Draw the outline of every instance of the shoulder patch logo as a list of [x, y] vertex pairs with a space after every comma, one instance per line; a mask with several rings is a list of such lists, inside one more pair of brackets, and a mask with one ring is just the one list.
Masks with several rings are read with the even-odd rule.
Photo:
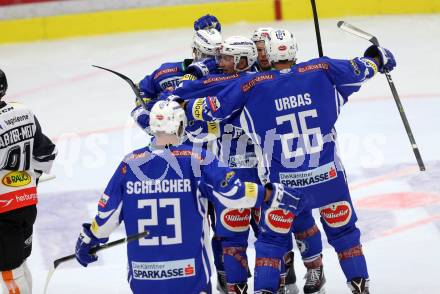
[[276, 77], [272, 74], [263, 74], [265, 75], [260, 75], [242, 85], [242, 91], [245, 92], [246, 92], [252, 89], [256, 84], [266, 80], [272, 80]]
[[318, 64], [313, 64], [300, 67], [297, 68], [297, 70], [299, 73], [303, 73], [311, 71], [323, 70], [327, 70], [329, 69], [329, 65], [326, 63], [316, 63]]
[[171, 73], [176, 73], [180, 70], [179, 69], [178, 67], [172, 67], [174, 68], [169, 68], [158, 71], [154, 76], [153, 79], [156, 79], [163, 75]]

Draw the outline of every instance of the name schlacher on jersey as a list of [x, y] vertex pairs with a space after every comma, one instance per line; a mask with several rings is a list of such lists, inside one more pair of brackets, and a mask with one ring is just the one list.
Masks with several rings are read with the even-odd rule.
[[157, 193], [164, 193], [187, 192], [191, 192], [191, 183], [190, 179], [169, 179], [157, 180], [147, 179], [149, 180], [137, 181], [128, 181], [126, 184], [126, 190], [127, 194], [134, 194]]
[[34, 136], [33, 127], [33, 123], [29, 123], [29, 124], [24, 125], [13, 128], [5, 132], [0, 134], [0, 149], [5, 148], [13, 144], [14, 144], [27, 140], [32, 139]]

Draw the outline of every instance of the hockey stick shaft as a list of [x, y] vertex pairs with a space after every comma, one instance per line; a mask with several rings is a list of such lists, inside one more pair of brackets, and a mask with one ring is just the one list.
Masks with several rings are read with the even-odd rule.
[[[113, 241], [99, 246], [94, 247], [90, 250], [90, 254], [94, 254], [99, 251], [113, 247], [122, 244], [131, 242], [139, 239], [144, 237], [148, 235], [148, 231], [143, 231], [145, 232], [140, 233]], [[47, 294], [48, 285], [53, 274], [55, 270], [60, 264], [73, 259], [75, 258], [75, 254], [72, 254], [55, 260], [53, 264], [53, 266], [49, 271], [47, 275], [44, 290], [43, 294]]]
[[[415, 139], [405, 112], [396, 88], [389, 72], [386, 71], [385, 74], [387, 80], [397, 107], [408, 137], [411, 144], [412, 149], [416, 158], [420, 171], [425, 171], [426, 169], [418, 147], [416, 143]], [[374, 44], [374, 45], [379, 46], [378, 39], [374, 36], [354, 26], [343, 21], [339, 21], [337, 24], [338, 27], [347, 32], [367, 40]]]
[[103, 67], [95, 65], [91, 65], [94, 67], [105, 70], [114, 74], [118, 76], [124, 80], [129, 84], [136, 96], [136, 100], [138, 100], [141, 106], [142, 105], [145, 108], [143, 109], [147, 109], [145, 103], [140, 95], [140, 93], [139, 89], [131, 79], [124, 75], [120, 73], [110, 69]]
[[55, 175], [45, 174], [43, 175], [39, 178], [39, 183], [49, 181], [55, 179], [56, 177]]
[[[94, 247], [90, 250], [90, 254], [94, 254], [98, 252], [99, 251], [113, 247], [121, 244], [128, 243], [132, 241], [137, 240], [144, 237], [148, 235], [147, 231], [141, 233], [124, 238], [119, 239], [99, 246]], [[75, 258], [75, 254], [72, 254], [58, 259], [54, 261], [54, 267], [57, 268], [60, 264], [64, 262], [72, 259]]]
[[311, 4], [312, 8], [314, 22], [316, 37], [318, 49], [319, 57], [323, 57], [323, 53], [321, 37], [320, 31], [319, 22], [316, 5], [315, 0], [311, 0]]

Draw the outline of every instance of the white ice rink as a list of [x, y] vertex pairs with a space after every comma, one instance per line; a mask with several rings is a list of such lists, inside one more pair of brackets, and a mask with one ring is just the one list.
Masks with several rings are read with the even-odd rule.
[[[337, 125], [341, 150], [359, 219], [358, 224], [363, 233], [362, 239], [370, 273], [372, 294], [413, 293], [439, 293], [440, 229], [440, 15], [348, 18], [346, 20], [376, 35], [384, 47], [391, 49], [397, 59], [397, 67], [392, 75], [427, 167], [427, 172], [419, 172], [406, 134], [385, 78], [379, 75], [363, 87], [343, 110]], [[0, 46], [0, 66], [7, 74], [9, 85], [7, 100], [20, 101], [30, 106], [37, 115], [45, 132], [58, 143], [59, 153], [53, 172], [58, 178], [40, 185], [39, 213], [35, 228], [33, 253], [29, 260], [34, 279], [34, 293], [41, 293], [49, 264], [55, 259], [72, 253], [81, 224], [91, 219], [100, 193], [124, 154], [146, 143], [146, 137], [132, 122], [129, 116], [134, 101], [132, 91], [124, 81], [106, 72], [93, 68], [92, 64], [108, 67], [126, 74], [136, 81], [166, 61], [177, 61], [190, 56], [190, 42], [193, 30], [189, 29], [135, 33]], [[54, 274], [48, 293], [130, 293], [126, 279], [126, 258], [124, 245], [100, 253], [100, 262], [83, 269], [74, 261], [62, 264]], [[254, 28], [261, 26], [285, 27], [292, 31], [298, 40], [300, 61], [316, 57], [317, 52], [312, 20], [297, 22], [242, 24], [224, 27], [224, 36], [241, 34], [250, 36]], [[362, 55], [369, 43], [338, 30], [335, 19], [321, 21], [324, 54], [336, 58], [349, 58]], [[335, 253], [328, 245], [323, 233], [325, 274], [327, 278], [327, 294], [349, 293]], [[295, 262], [300, 288], [305, 270], [298, 257]], [[123, 236], [121, 229], [113, 235], [112, 240]], [[251, 245], [250, 260], [252, 265], [253, 249]]]

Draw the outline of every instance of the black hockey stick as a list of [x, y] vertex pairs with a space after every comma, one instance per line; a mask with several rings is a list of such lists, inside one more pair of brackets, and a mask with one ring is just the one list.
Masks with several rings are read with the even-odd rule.
[[[420, 171], [425, 171], [426, 169], [419, 150], [414, 138], [412, 131], [407, 118], [402, 104], [393, 81], [389, 72], [385, 70], [385, 75], [387, 79], [390, 88], [399, 112], [405, 128], [406, 132], [408, 136], [415, 156], [419, 167]], [[379, 46], [378, 39], [374, 36], [344, 21], [340, 21], [336, 24], [340, 29], [369, 41], [374, 45]]]
[[146, 103], [145, 103], [140, 95], [140, 93], [139, 89], [131, 79], [124, 75], [120, 73], [110, 69], [103, 67], [95, 65], [91, 65], [94, 67], [102, 69], [110, 72], [118, 76], [124, 80], [129, 84], [136, 96], [136, 100], [139, 101], [140, 105], [142, 105], [146, 110]]
[[313, 15], [315, 30], [317, 43], [319, 55], [319, 57], [322, 57], [323, 55], [322, 43], [321, 38], [318, 18], [316, 5], [315, 0], [311, 0]]
[[[144, 237], [148, 235], [148, 231], [144, 231], [144, 232], [124, 238], [113, 241], [99, 246], [94, 247], [90, 250], [90, 254], [94, 254], [99, 251], [113, 247], [122, 244], [137, 240]], [[47, 294], [48, 285], [54, 272], [56, 269], [60, 264], [73, 259], [75, 258], [75, 254], [73, 254], [57, 259], [53, 262], [53, 266], [49, 271], [47, 275], [44, 290], [43, 294]]]

